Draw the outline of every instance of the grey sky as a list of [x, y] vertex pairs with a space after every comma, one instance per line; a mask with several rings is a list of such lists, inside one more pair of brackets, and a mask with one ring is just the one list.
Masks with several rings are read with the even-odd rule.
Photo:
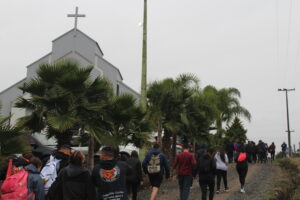
[[[300, 107], [299, 79], [300, 15], [300, 2], [295, 0], [213, 0], [148, 0], [148, 80], [151, 81], [168, 77], [173, 77], [186, 72], [194, 73], [200, 78], [202, 87], [210, 84], [219, 88], [226, 87], [236, 87], [242, 92], [241, 102], [251, 113], [253, 117], [251, 124], [245, 123], [249, 138], [255, 140], [262, 139], [269, 143], [275, 141], [278, 146], [283, 141], [287, 142], [286, 123], [285, 96], [282, 92], [277, 92], [277, 88], [296, 88], [295, 92], [289, 94], [290, 106], [291, 129], [296, 131], [292, 136], [292, 144], [300, 142], [300, 125], [299, 121]], [[139, 0], [36, 0], [1, 0], [0, 13], [0, 50], [1, 56], [0, 79], [0, 90], [3, 90], [26, 76], [26, 66], [51, 51], [51, 41], [72, 28], [74, 23], [73, 19], [67, 18], [66, 15], [75, 11], [75, 6], [79, 6], [79, 12], [87, 15], [85, 19], [80, 18], [78, 24], [79, 29], [97, 41], [104, 53], [104, 57], [120, 69], [125, 82], [136, 90], [140, 90], [142, 30], [138, 23], [142, 21], [143, 1]], [[289, 3], [292, 2], [291, 13]], [[289, 16], [291, 17], [289, 32]]]

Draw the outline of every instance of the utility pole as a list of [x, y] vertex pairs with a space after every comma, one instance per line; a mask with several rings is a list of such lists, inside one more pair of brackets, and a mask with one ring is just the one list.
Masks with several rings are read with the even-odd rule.
[[144, 0], [144, 10], [143, 29], [143, 40], [142, 59], [142, 69], [141, 86], [141, 95], [140, 104], [143, 111], [146, 111], [147, 101], [147, 0]]
[[284, 88], [282, 89], [278, 89], [278, 91], [285, 91], [286, 97], [286, 101], [287, 117], [287, 125], [288, 139], [289, 155], [291, 158], [291, 153], [292, 149], [291, 144], [291, 138], [290, 133], [291, 133], [290, 129], [289, 120], [289, 114], [288, 99], [288, 92], [291, 91], [295, 91], [295, 88], [291, 89], [288, 89]]

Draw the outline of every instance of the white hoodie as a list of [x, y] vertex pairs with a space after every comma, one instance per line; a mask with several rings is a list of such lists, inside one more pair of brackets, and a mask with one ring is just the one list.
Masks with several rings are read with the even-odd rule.
[[220, 170], [227, 171], [228, 167], [227, 168], [228, 162], [228, 157], [226, 153], [225, 154], [225, 162], [222, 161], [220, 154], [220, 152], [217, 152], [215, 156], [216, 165], [216, 169]]

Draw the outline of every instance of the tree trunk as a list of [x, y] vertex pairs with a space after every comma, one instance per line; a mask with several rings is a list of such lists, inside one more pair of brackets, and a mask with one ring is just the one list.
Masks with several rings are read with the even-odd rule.
[[163, 152], [167, 157], [169, 160], [171, 157], [171, 143], [172, 145], [171, 137], [171, 133], [167, 130], [165, 128], [164, 133], [164, 135], [162, 139], [162, 150]]
[[162, 146], [162, 124], [160, 123], [158, 123], [158, 129], [157, 127], [158, 133], [158, 135], [157, 139], [158, 143], [160, 146], [161, 148]]
[[88, 148], [88, 152], [87, 167], [88, 169], [92, 170], [94, 166], [94, 153], [95, 143], [94, 139], [95, 140], [93, 135], [91, 133], [90, 135], [89, 144]]
[[171, 161], [172, 159], [172, 165], [174, 162], [176, 157], [177, 149], [177, 133], [175, 132], [173, 133], [172, 146], [172, 157]]

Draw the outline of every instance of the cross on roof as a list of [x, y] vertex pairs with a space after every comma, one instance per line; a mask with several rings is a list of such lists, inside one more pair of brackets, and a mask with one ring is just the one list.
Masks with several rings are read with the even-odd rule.
[[83, 14], [78, 14], [78, 7], [76, 7], [75, 14], [68, 14], [67, 17], [74, 17], [75, 19], [75, 25], [74, 26], [76, 32], [77, 29], [77, 23], [78, 17], [84, 17], [87, 15]]

